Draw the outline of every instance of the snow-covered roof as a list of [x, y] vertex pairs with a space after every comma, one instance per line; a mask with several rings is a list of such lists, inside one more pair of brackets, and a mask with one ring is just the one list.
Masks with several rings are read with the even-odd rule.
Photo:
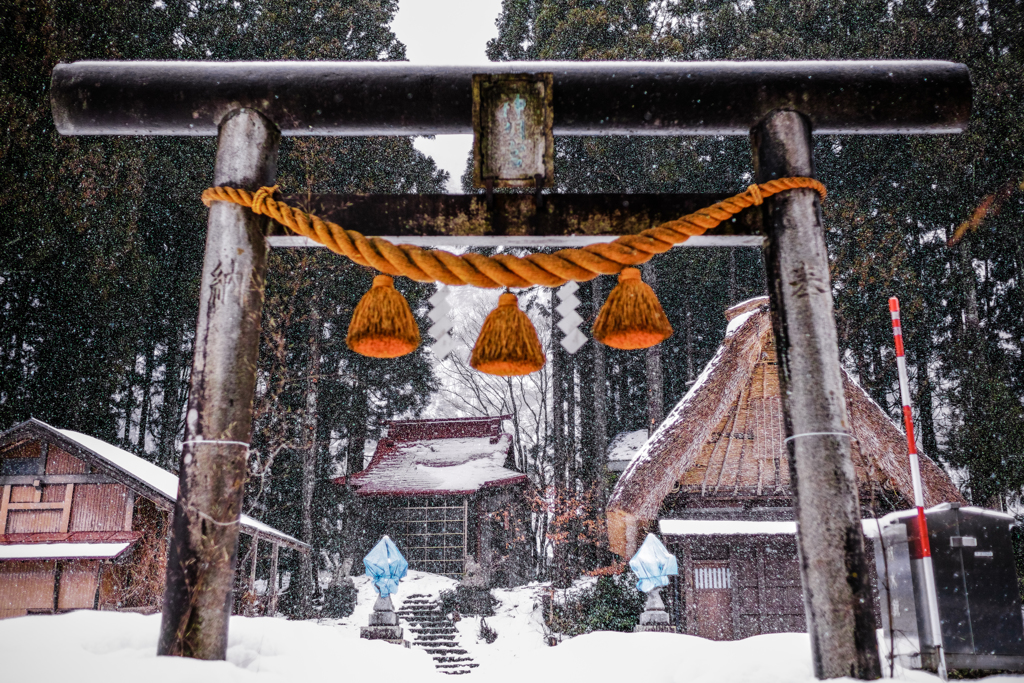
[[127, 549], [133, 543], [129, 542], [120, 543], [42, 543], [20, 544], [0, 544], [0, 560], [70, 559], [108, 559], [115, 558]]
[[[778, 365], [767, 297], [758, 297], [726, 310], [728, 325], [724, 340], [693, 386], [646, 441], [620, 477], [606, 507], [610, 548], [627, 558], [635, 549], [643, 523], [655, 519], [669, 494], [688, 501], [686, 507], [720, 507], [723, 499], [754, 501], [768, 496], [778, 501], [792, 500], [793, 488], [789, 473], [785, 423]], [[913, 501], [905, 438], [898, 425], [845, 372], [841, 371], [852, 439], [851, 459], [861, 496], [874, 495], [879, 486]], [[943, 501], [965, 502], [947, 474], [925, 455], [920, 457], [927, 504]]]
[[619, 433], [612, 440], [608, 449], [608, 468], [612, 471], [623, 471], [637, 454], [648, 438], [648, 433], [646, 429]]
[[[759, 534], [782, 535], [796, 535], [796, 521], [725, 520], [706, 520], [660, 519], [659, 524], [659, 529], [662, 535], [686, 536], [699, 535], [752, 535]], [[875, 527], [875, 519], [862, 519], [862, 526], [866, 534]]]
[[[176, 502], [178, 489], [178, 476], [159, 467], [129, 452], [94, 437], [71, 430], [58, 429], [39, 420], [31, 419], [12, 428], [9, 432], [13, 432], [27, 428], [41, 428], [66, 439], [104, 463], [127, 475], [134, 481], [144, 486], [148, 493], [162, 496], [171, 507]], [[272, 527], [243, 514], [240, 520], [240, 526], [244, 532], [276, 539], [296, 549], [306, 549], [306, 544]]]
[[176, 500], [178, 488], [178, 477], [172, 473], [165, 470], [131, 453], [91, 436], [70, 430], [62, 429], [56, 429], [64, 436], [114, 464], [123, 471], [148, 484], [162, 493], [171, 500]]
[[526, 475], [503, 467], [511, 446], [511, 436], [497, 431], [500, 426], [500, 417], [486, 420], [460, 421], [431, 420], [394, 422], [386, 438], [380, 440], [369, 466], [363, 471], [340, 480], [357, 488], [357, 493], [363, 496], [392, 495], [469, 495], [481, 489], [516, 484], [526, 480]]

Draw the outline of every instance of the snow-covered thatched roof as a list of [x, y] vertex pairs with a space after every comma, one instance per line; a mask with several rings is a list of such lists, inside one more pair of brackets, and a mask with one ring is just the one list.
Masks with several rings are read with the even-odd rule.
[[[633, 552], [639, 527], [657, 518], [664, 499], [672, 491], [691, 497], [691, 504], [706, 500], [708, 507], [717, 507], [724, 499], [752, 501], [771, 498], [784, 502], [792, 497], [777, 366], [767, 297], [759, 297], [730, 308], [726, 314], [729, 323], [724, 341], [692, 387], [642, 447], [618, 481], [607, 508], [610, 548], [626, 557]], [[852, 458], [862, 499], [882, 490], [898, 495], [908, 507], [913, 499], [905, 437], [900, 427], [843, 371], [843, 379], [848, 413], [853, 434]], [[965, 502], [948, 475], [924, 454], [920, 456], [926, 506], [944, 502]]]

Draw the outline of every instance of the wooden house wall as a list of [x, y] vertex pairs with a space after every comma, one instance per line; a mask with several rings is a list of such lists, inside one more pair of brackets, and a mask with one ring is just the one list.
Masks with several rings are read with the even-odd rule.
[[58, 447], [51, 445], [48, 449], [47, 459], [45, 469], [46, 473], [52, 475], [70, 475], [83, 474], [87, 473], [89, 469], [87, 463], [70, 455]]
[[[85, 531], [132, 531], [135, 496], [122, 484], [112, 483], [100, 474], [91, 475], [88, 464], [54, 445], [41, 441], [31, 441], [7, 450], [0, 455], [4, 475], [38, 477], [38, 485], [6, 484], [0, 487], [0, 534], [63, 533]], [[0, 561], [0, 618], [20, 616], [30, 613], [96, 607], [102, 567], [99, 560], [67, 560], [21, 561]]]
[[131, 511], [129, 505], [133, 498], [125, 486], [118, 484], [80, 484], [75, 487], [72, 505], [69, 531], [86, 531], [131, 530]]
[[[679, 559], [684, 607], [681, 632], [716, 640], [735, 640], [762, 634], [806, 631], [806, 619], [795, 536], [767, 534], [724, 535], [667, 537], [667, 546]], [[720, 580], [710, 584], [705, 578], [703, 587], [698, 575], [703, 572], [706, 578], [709, 572]], [[869, 567], [868, 585], [875, 587], [874, 567]], [[720, 579], [727, 570], [729, 587], [722, 586]], [[878, 603], [876, 594], [873, 607], [878, 624]]]
[[[789, 537], [761, 535], [717, 535], [713, 536], [671, 537], [669, 546], [677, 555], [682, 573], [686, 623], [683, 630], [689, 634], [717, 640], [734, 640], [767, 633], [806, 631], [806, 626], [795, 540]], [[699, 585], [698, 573], [721, 568], [727, 570], [728, 586]]]
[[45, 611], [52, 610], [54, 601], [55, 571], [56, 561], [10, 561], [0, 562], [0, 618], [22, 616], [32, 611]]
[[[39, 540], [9, 535], [38, 533], [61, 534], [100, 532], [135, 532], [119, 537], [139, 539], [114, 561], [61, 559], [40, 561], [0, 560], [0, 619], [33, 613], [75, 609], [123, 609], [146, 612], [156, 611], [164, 591], [170, 512], [161, 504], [136, 493], [101, 472], [94, 472], [88, 463], [72, 455], [42, 437], [9, 445], [0, 450], [0, 534], [8, 535], [6, 543], [31, 543]], [[276, 575], [277, 543], [273, 543], [273, 571]], [[56, 545], [68, 536], [43, 539]]]
[[[94, 482], [51, 483], [50, 479], [70, 475], [89, 476], [88, 464], [55, 446], [33, 442], [10, 450], [0, 455], [3, 460], [14, 459], [38, 461], [40, 468], [32, 474], [38, 478], [39, 485], [7, 484], [0, 487], [0, 533], [9, 534], [38, 533], [63, 533], [79, 531], [131, 531], [131, 509], [134, 497], [126, 487], [120, 484], [103, 482], [104, 477], [96, 474]], [[20, 463], [3, 468], [7, 472], [30, 473], [31, 464]]]
[[142, 534], [140, 540], [128, 551], [114, 562], [102, 563], [99, 574], [98, 609], [126, 609], [145, 612], [156, 611], [162, 599], [167, 561], [167, 537], [169, 530], [169, 515], [149, 500], [140, 496], [135, 499], [131, 529]]
[[89, 560], [85, 561], [62, 561], [60, 569], [60, 581], [57, 605], [57, 610], [74, 609], [92, 609], [96, 603], [96, 593], [98, 582], [98, 575], [100, 564], [99, 560]]

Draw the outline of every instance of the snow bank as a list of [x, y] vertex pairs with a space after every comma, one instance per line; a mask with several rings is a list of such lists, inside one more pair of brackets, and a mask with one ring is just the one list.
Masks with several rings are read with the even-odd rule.
[[[366, 624], [375, 595], [368, 577], [354, 577], [359, 595], [355, 613], [346, 620], [297, 622], [268, 618], [232, 617], [227, 662], [210, 662], [154, 656], [161, 615], [82, 611], [58, 616], [32, 616], [0, 621], [0, 669], [5, 680], [71, 678], [85, 683], [139, 680], [149, 683], [222, 683], [385, 680], [397, 683], [451, 683], [452, 678], [437, 673], [429, 656], [420, 648], [404, 649], [393, 645], [358, 639], [358, 627]], [[478, 683], [511, 683], [556, 681], [598, 683], [814, 683], [808, 635], [787, 633], [758, 636], [740, 641], [716, 642], [679, 634], [598, 632], [566, 640], [556, 647], [546, 646], [540, 605], [549, 585], [535, 583], [518, 588], [492, 591], [499, 602], [495, 615], [485, 620], [499, 635], [492, 645], [477, 638], [480, 617], [464, 617], [457, 625], [460, 643], [480, 666], [466, 677]], [[396, 607], [411, 594], [437, 595], [439, 591], [455, 587], [455, 580], [411, 570], [395, 597]], [[927, 673], [897, 669], [895, 677], [910, 683], [938, 683], [938, 678]], [[999, 677], [999, 681], [1024, 681], [1024, 676]]]
[[79, 680], [88, 683], [104, 681], [144, 681], [148, 683], [227, 683], [330, 680], [378, 680], [439, 682], [447, 679], [437, 673], [429, 656], [422, 649], [404, 649], [391, 644], [361, 640], [335, 628], [313, 622], [292, 622], [281, 619], [235, 617], [231, 618], [227, 661], [215, 662], [155, 656], [161, 615], [146, 616], [124, 613], [81, 611], [62, 615], [31, 616], [0, 621], [0, 659], [5, 679]]

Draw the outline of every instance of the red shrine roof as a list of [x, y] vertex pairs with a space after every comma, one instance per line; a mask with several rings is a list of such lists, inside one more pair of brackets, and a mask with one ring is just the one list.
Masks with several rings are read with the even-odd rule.
[[468, 495], [483, 489], [514, 485], [527, 481], [526, 475], [504, 467], [512, 442], [512, 436], [501, 431], [501, 421], [511, 416], [497, 417], [394, 421], [389, 424], [387, 436], [379, 441], [370, 464], [362, 472], [336, 479], [335, 483], [352, 485], [360, 496], [409, 496]]

